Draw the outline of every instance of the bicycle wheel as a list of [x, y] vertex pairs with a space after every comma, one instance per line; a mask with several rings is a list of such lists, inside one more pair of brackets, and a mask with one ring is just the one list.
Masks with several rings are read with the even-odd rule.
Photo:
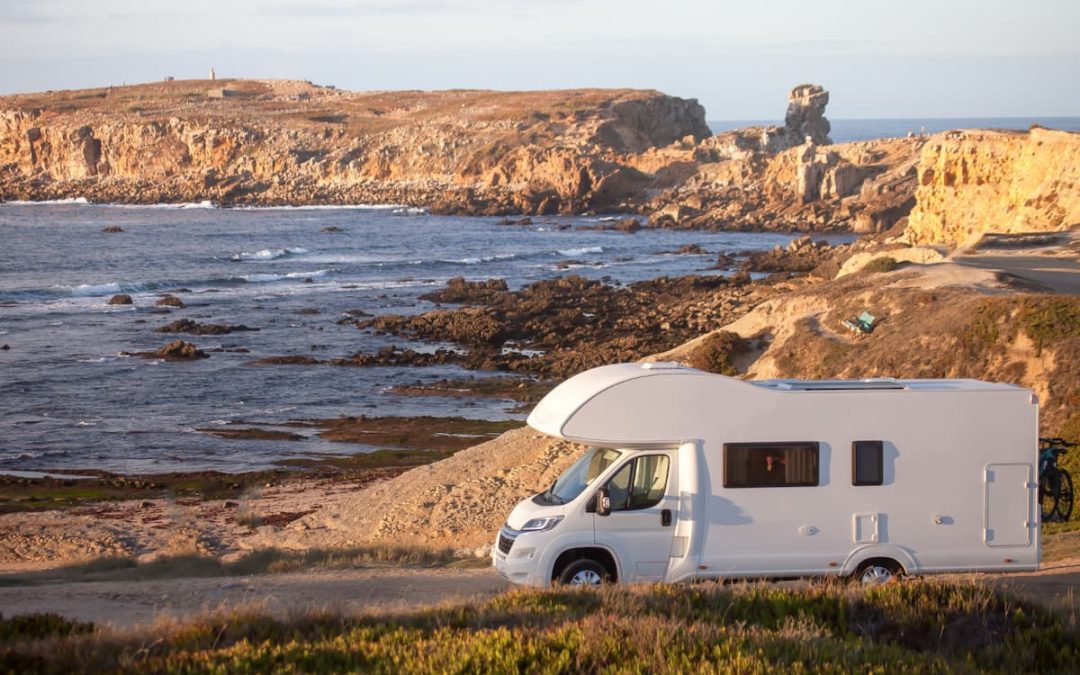
[[1041, 520], [1045, 523], [1054, 521], [1057, 504], [1057, 495], [1058, 491], [1055, 486], [1057, 476], [1055, 472], [1049, 471], [1045, 471], [1040, 477], [1038, 485], [1038, 491], [1041, 515]]
[[1071, 476], [1066, 470], [1060, 470], [1059, 472], [1057, 496], [1055, 508], [1056, 514], [1061, 521], [1069, 521], [1073, 508], [1073, 485]]

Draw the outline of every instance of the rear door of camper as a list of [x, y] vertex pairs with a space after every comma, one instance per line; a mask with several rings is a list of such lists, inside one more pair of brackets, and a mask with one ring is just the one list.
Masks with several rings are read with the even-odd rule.
[[593, 514], [595, 543], [614, 552], [620, 562], [622, 581], [663, 581], [668, 566], [678, 505], [678, 454], [676, 450], [645, 451], [628, 459], [612, 476], [605, 485], [611, 500], [611, 514], [604, 516]]

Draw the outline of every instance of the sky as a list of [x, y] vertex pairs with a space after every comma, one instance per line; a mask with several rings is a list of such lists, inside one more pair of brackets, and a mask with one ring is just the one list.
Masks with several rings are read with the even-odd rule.
[[220, 77], [304, 79], [352, 90], [482, 88], [517, 90], [580, 87], [627, 87], [655, 89], [701, 101], [710, 120], [782, 119], [788, 90], [801, 82], [819, 83], [831, 91], [829, 118], [1080, 116], [1080, 0], [741, 0], [82, 0], [0, 0], [0, 94], [91, 87], [160, 80], [204, 78], [212, 66]]

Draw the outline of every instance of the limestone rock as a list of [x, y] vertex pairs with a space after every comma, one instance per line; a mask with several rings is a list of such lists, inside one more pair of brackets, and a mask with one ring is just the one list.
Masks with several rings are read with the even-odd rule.
[[918, 168], [918, 186], [915, 192], [916, 205], [909, 218], [906, 237], [912, 244], [943, 243], [956, 246], [972, 241], [989, 232], [1006, 233], [1065, 230], [1080, 223], [1080, 134], [1033, 127], [1029, 132], [972, 131], [943, 133], [933, 136], [923, 148]]
[[789, 140], [792, 145], [798, 145], [801, 139], [809, 139], [816, 144], [830, 144], [831, 140], [828, 135], [832, 127], [824, 116], [824, 112], [829, 100], [829, 94], [821, 85], [804, 84], [796, 87], [789, 93], [787, 111], [785, 117], [785, 126]]

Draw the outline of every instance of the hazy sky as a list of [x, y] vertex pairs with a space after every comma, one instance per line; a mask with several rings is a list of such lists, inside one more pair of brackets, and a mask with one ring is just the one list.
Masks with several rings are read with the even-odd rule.
[[354, 90], [468, 88], [527, 89], [589, 86], [653, 88], [702, 101], [710, 119], [782, 118], [788, 89], [799, 82], [819, 82], [831, 91], [830, 117], [1080, 116], [1080, 0], [755, 0], [313, 0], [0, 0], [0, 93], [88, 87], [156, 80], [170, 74], [178, 79], [205, 77], [212, 65], [220, 77], [298, 78]]

